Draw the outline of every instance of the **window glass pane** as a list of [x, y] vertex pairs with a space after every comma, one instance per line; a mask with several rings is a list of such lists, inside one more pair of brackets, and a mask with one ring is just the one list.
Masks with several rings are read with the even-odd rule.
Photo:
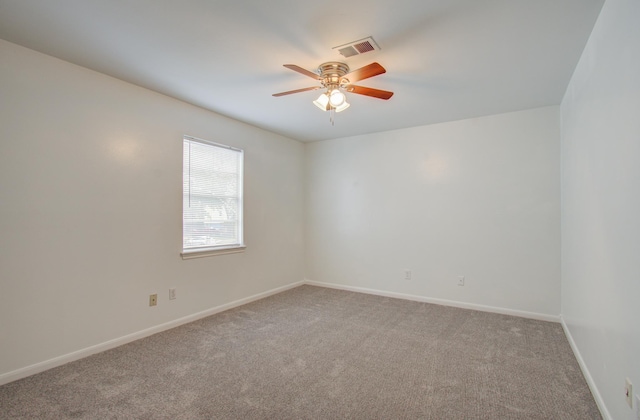
[[185, 137], [183, 144], [183, 249], [189, 249], [238, 246], [242, 245], [242, 174], [243, 152], [223, 146], [201, 142], [195, 139]]

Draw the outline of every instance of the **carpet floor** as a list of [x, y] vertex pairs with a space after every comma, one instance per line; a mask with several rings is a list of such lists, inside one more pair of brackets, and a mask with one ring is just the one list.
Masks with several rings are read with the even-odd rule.
[[0, 418], [57, 419], [583, 419], [601, 419], [599, 412], [560, 324], [305, 285], [18, 381], [0, 387]]

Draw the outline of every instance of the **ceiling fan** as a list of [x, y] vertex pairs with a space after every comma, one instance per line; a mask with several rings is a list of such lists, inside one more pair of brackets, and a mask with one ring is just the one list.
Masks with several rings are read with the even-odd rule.
[[346, 109], [350, 106], [343, 91], [372, 97], [387, 100], [393, 96], [393, 92], [366, 87], [354, 85], [352, 83], [385, 73], [386, 71], [381, 65], [375, 62], [351, 72], [347, 64], [339, 62], [327, 62], [320, 65], [315, 73], [293, 64], [286, 64], [283, 66], [299, 73], [312, 78], [320, 82], [320, 85], [273, 94], [276, 97], [313, 90], [326, 89], [314, 103], [319, 108], [324, 111], [331, 111], [340, 112]]

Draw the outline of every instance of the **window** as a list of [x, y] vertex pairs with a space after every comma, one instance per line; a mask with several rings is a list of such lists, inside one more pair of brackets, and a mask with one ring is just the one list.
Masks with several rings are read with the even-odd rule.
[[243, 151], [238, 149], [185, 136], [183, 140], [183, 248], [182, 255], [183, 259], [243, 251], [245, 247], [243, 241]]

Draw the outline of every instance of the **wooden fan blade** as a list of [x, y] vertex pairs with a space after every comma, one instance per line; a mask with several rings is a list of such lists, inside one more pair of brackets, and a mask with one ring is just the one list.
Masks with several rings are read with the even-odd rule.
[[352, 71], [344, 76], [342, 76], [350, 81], [348, 82], [354, 82], [362, 80], [385, 73], [386, 71], [379, 63], [375, 62], [356, 70]]
[[310, 87], [294, 90], [273, 94], [272, 96], [277, 97], [283, 96], [291, 94], [303, 92], [307, 91], [316, 90], [321, 88], [321, 86], [316, 86], [314, 87]]
[[387, 100], [393, 96], [394, 92], [387, 91], [366, 87], [351, 85], [346, 87], [347, 92], [351, 92], [354, 93], [373, 97], [385, 100]]
[[283, 66], [299, 73], [317, 80], [322, 80], [322, 78], [317, 74], [312, 72], [293, 64], [284, 64]]

